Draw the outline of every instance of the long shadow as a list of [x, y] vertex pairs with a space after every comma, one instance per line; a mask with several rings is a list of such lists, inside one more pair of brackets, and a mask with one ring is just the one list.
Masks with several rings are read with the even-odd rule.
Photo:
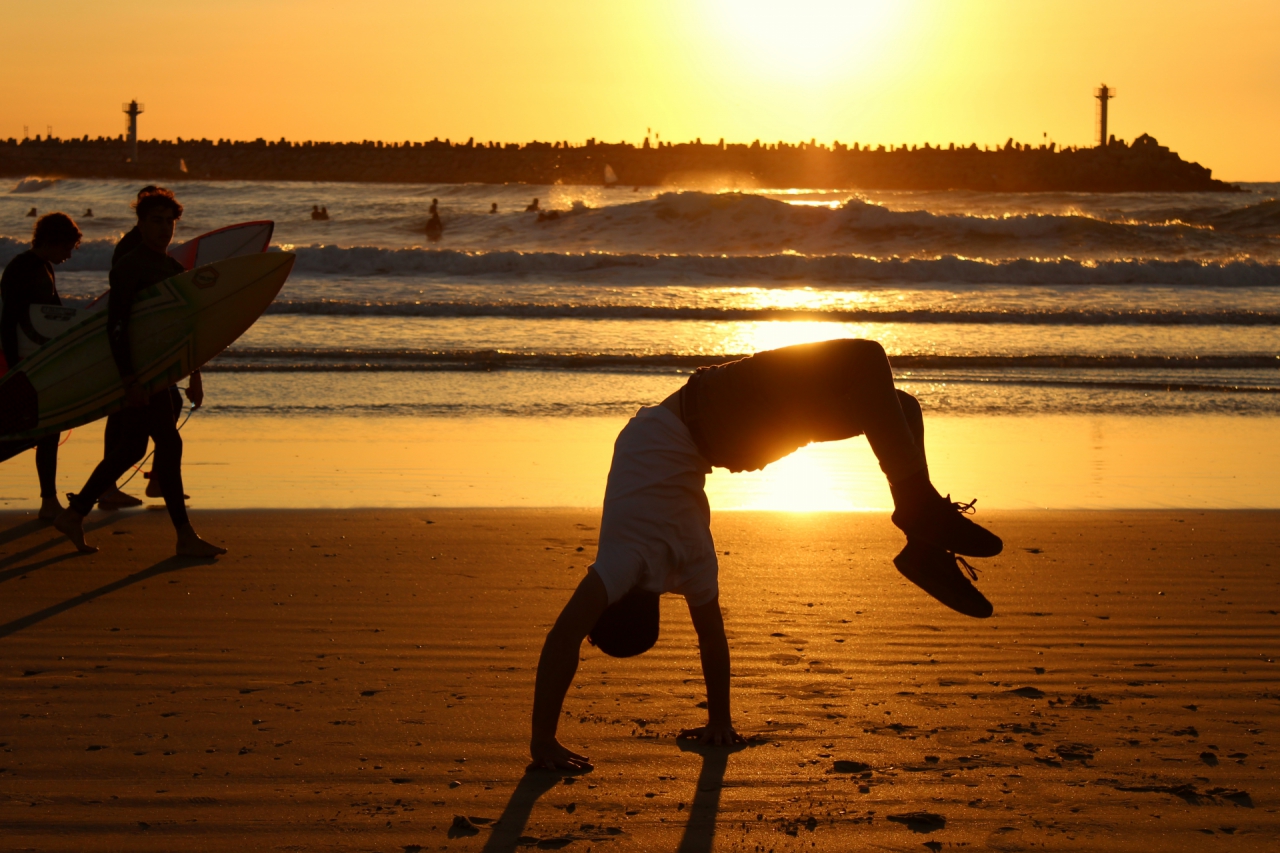
[[81, 605], [145, 580], [195, 565], [205, 565], [211, 563], [212, 559], [181, 558], [174, 556], [166, 559], [149, 567], [91, 591], [83, 593], [36, 612], [0, 625], [0, 638], [6, 637]]
[[[61, 543], [71, 545], [65, 536], [53, 529], [49, 521], [32, 520], [16, 526], [0, 534], [0, 545], [15, 541], [42, 529], [46, 529], [55, 534], [52, 538], [24, 550], [0, 559], [0, 571]], [[114, 513], [84, 524], [85, 533], [90, 533], [130, 517]], [[0, 574], [0, 583], [15, 576], [14, 571]], [[16, 574], [24, 574], [29, 568], [20, 567]]]
[[679, 739], [678, 744], [681, 752], [692, 752], [702, 756], [702, 764], [686, 826], [676, 853], [706, 853], [712, 849], [716, 828], [721, 792], [729, 756], [749, 747], [749, 744], [737, 744], [729, 746], [714, 746], [687, 739]]
[[498, 820], [494, 824], [490, 835], [481, 853], [508, 853], [517, 849], [536, 801], [559, 783], [564, 774], [547, 771], [528, 771], [521, 779]]
[[77, 551], [69, 551], [37, 562], [18, 566], [7, 570], [0, 571], [0, 583], [16, 577], [20, 577], [57, 563], [70, 559], [85, 556]]

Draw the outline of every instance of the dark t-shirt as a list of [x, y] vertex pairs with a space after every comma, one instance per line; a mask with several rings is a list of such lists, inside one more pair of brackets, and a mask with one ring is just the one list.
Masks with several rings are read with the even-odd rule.
[[136, 294], [147, 287], [184, 272], [183, 266], [165, 253], [156, 251], [144, 245], [140, 245], [114, 262], [109, 277], [110, 287], [108, 299], [108, 336], [113, 356], [122, 377], [134, 373], [128, 330], [132, 305]]
[[42, 343], [43, 339], [30, 324], [30, 305], [61, 305], [56, 288], [53, 264], [37, 256], [34, 251], [28, 250], [14, 257], [5, 268], [0, 278], [0, 297], [3, 301], [3, 309], [0, 313], [0, 337], [6, 362], [12, 367], [19, 361], [18, 329], [30, 339]]
[[735, 471], [757, 470], [812, 442], [840, 440], [862, 432], [852, 421], [847, 403], [852, 377], [847, 374], [847, 360], [841, 356], [845, 341], [829, 341], [781, 348], [724, 364], [697, 370], [681, 391], [682, 416], [699, 450], [711, 465]]

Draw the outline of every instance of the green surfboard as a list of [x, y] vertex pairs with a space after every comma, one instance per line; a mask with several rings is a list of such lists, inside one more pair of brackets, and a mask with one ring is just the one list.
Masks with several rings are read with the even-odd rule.
[[[253, 324], [276, 297], [292, 269], [295, 257], [292, 253], [272, 252], [227, 259], [183, 273], [138, 292], [129, 322], [132, 353], [139, 384], [154, 394], [184, 378], [228, 347]], [[107, 311], [95, 312], [20, 361], [0, 382], [0, 441], [33, 439], [76, 427], [120, 410], [124, 405], [124, 392], [107, 338]]]

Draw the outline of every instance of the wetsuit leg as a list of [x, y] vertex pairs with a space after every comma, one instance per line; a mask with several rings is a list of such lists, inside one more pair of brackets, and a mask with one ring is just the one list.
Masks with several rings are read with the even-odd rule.
[[182, 396], [179, 388], [176, 385], [169, 388], [169, 393], [175, 424], [180, 419], [183, 409], [183, 405]]
[[176, 426], [175, 412], [170, 391], [165, 391], [152, 397], [147, 409], [147, 431], [155, 445], [154, 463], [151, 476], [158, 480], [172, 522], [177, 529], [188, 523], [181, 472], [182, 440]]
[[148, 433], [148, 413], [151, 408], [150, 404], [146, 407], [129, 407], [108, 418], [109, 427], [113, 426], [112, 434], [106, 443], [108, 451], [90, 476], [81, 492], [69, 496], [69, 506], [78, 514], [87, 515], [102, 494], [114, 485], [120, 476], [145, 456]]
[[104, 445], [103, 459], [109, 457], [118, 446], [122, 438], [122, 423], [126, 420], [124, 411], [107, 416], [103, 437]]
[[36, 445], [36, 465], [41, 491], [41, 498], [57, 498], [56, 479], [58, 449], [60, 435], [56, 433], [40, 440]]

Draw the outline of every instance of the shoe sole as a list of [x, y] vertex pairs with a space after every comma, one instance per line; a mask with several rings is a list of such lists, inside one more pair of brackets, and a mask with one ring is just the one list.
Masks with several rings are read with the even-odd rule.
[[993, 615], [994, 608], [987, 598], [960, 573], [960, 569], [952, 565], [946, 569], [955, 572], [955, 579], [960, 585], [946, 583], [939, 585], [930, 581], [947, 580], [944, 575], [926, 572], [917, 572], [912, 560], [908, 555], [909, 545], [893, 559], [895, 568], [909, 581], [943, 605], [961, 614], [972, 618], [985, 619]]

